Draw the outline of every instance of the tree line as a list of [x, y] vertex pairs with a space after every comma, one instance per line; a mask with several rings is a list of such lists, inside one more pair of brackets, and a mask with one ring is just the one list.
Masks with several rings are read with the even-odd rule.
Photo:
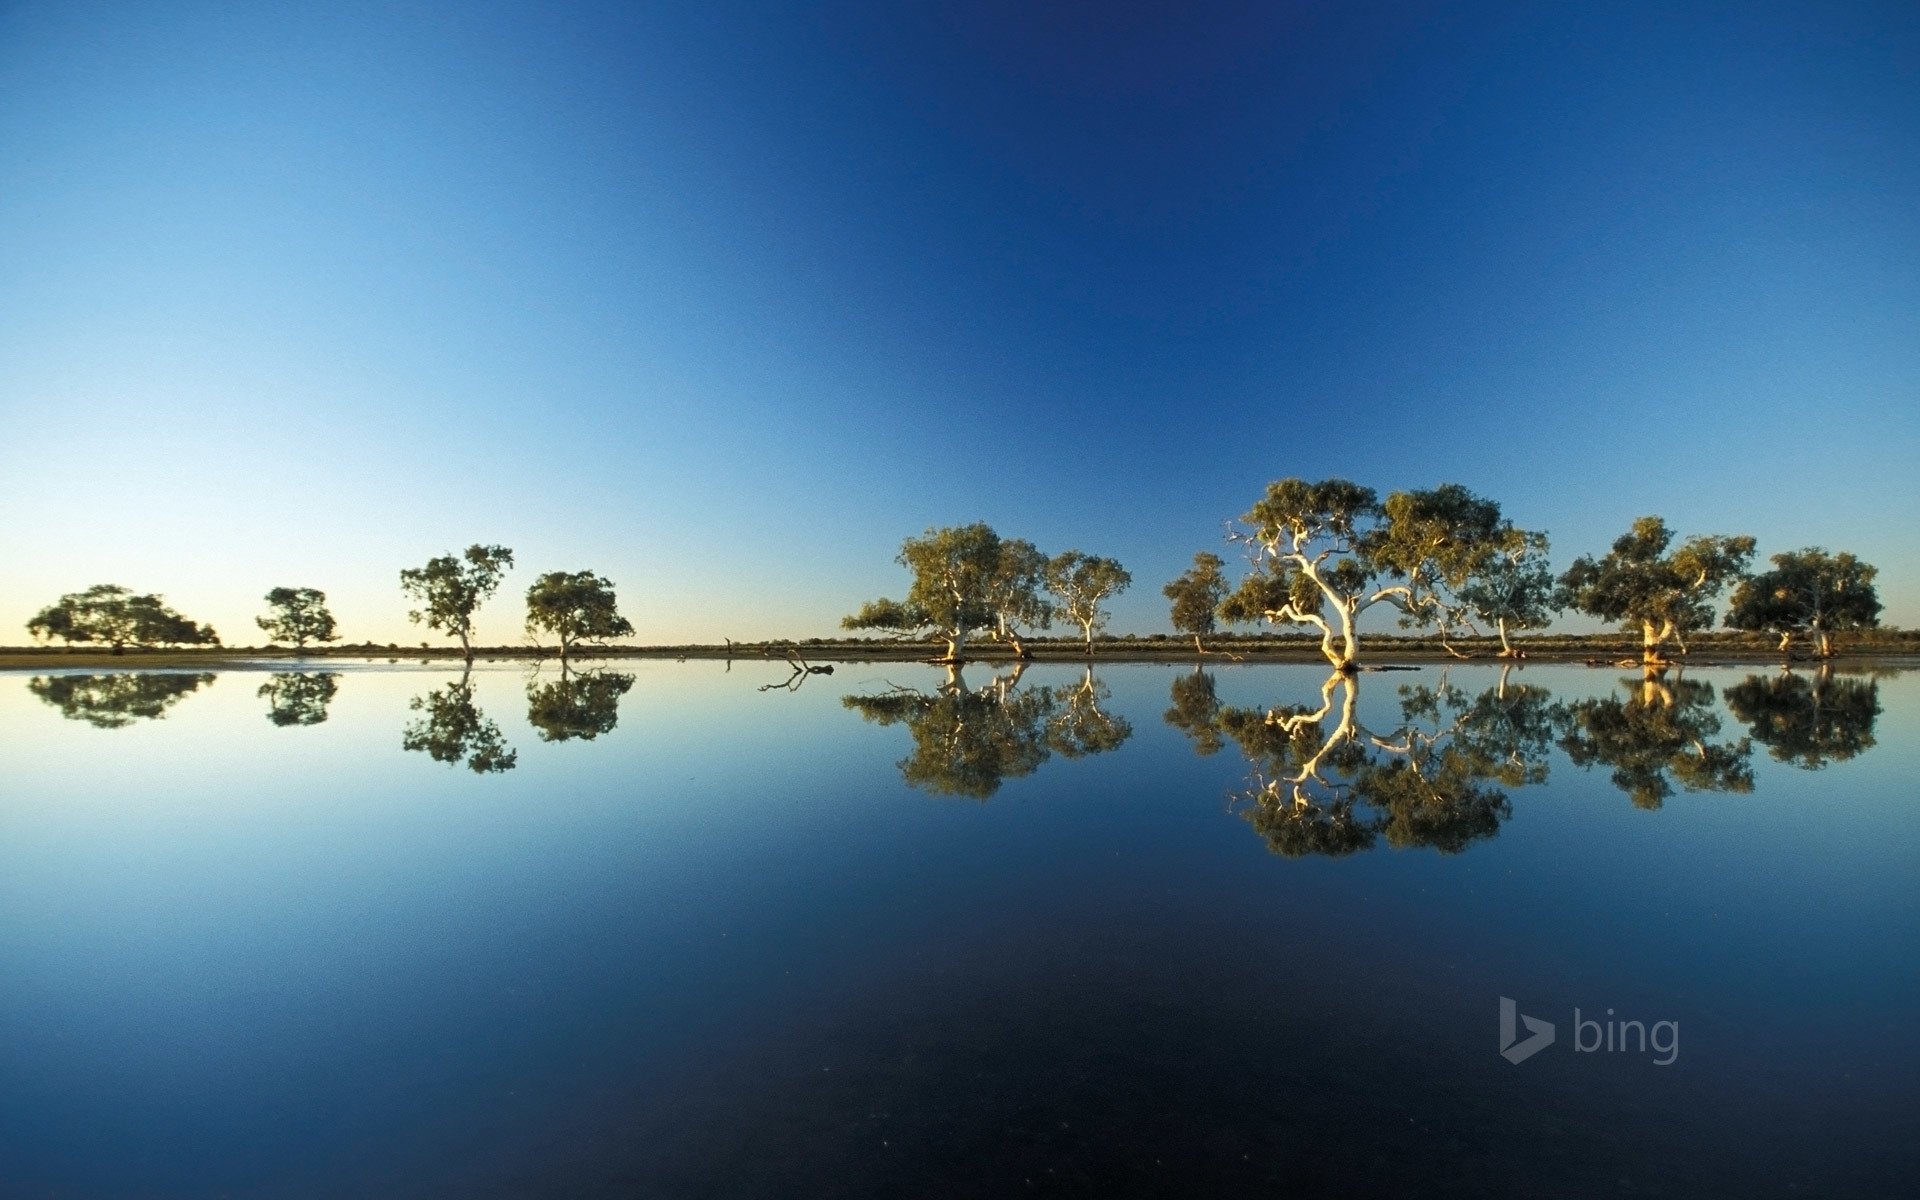
[[[1603, 555], [1583, 555], [1557, 575], [1551, 570], [1547, 534], [1514, 526], [1496, 503], [1457, 484], [1387, 495], [1344, 479], [1278, 479], [1228, 530], [1246, 565], [1236, 581], [1221, 554], [1200, 550], [1189, 569], [1163, 587], [1172, 626], [1205, 653], [1204, 638], [1225, 626], [1297, 627], [1318, 632], [1321, 652], [1337, 672], [1356, 670], [1361, 652], [1360, 616], [1379, 605], [1397, 613], [1401, 627], [1433, 632], [1448, 650], [1462, 636], [1496, 635], [1502, 657], [1519, 657], [1512, 633], [1546, 628], [1560, 612], [1579, 612], [1639, 634], [1643, 662], [1656, 666], [1687, 650], [1687, 636], [1711, 628], [1723, 595], [1727, 628], [1778, 635], [1782, 653], [1801, 638], [1822, 658], [1833, 655], [1835, 635], [1879, 626], [1877, 569], [1850, 554], [1813, 547], [1773, 555], [1770, 571], [1751, 570], [1757, 542], [1751, 535], [1676, 535], [1659, 516], [1640, 517]], [[1049, 557], [1028, 540], [1003, 537], [982, 521], [906, 538], [896, 559], [912, 576], [904, 597], [873, 599], [842, 620], [843, 629], [879, 631], [903, 640], [944, 644], [943, 662], [962, 662], [971, 639], [1004, 643], [1018, 659], [1032, 656], [1026, 640], [1059, 621], [1079, 629], [1087, 654], [1110, 616], [1106, 605], [1133, 581], [1119, 561], [1073, 548]], [[26, 623], [35, 640], [126, 647], [219, 645], [218, 633], [173, 611], [161, 598], [110, 584], [62, 596]], [[510, 548], [477, 544], [399, 572], [413, 622], [455, 638], [471, 663], [474, 617], [514, 563]], [[528, 634], [556, 639], [563, 662], [578, 645], [632, 635], [609, 580], [590, 571], [542, 574], [526, 592]], [[257, 623], [272, 638], [300, 649], [339, 638], [323, 592], [311, 587], [276, 587]]]
[[[1750, 535], [1696, 535], [1680, 541], [1659, 516], [1639, 517], [1603, 556], [1584, 555], [1557, 576], [1549, 566], [1547, 534], [1514, 526], [1495, 502], [1454, 483], [1379, 497], [1376, 490], [1339, 478], [1316, 482], [1292, 477], [1274, 482], [1226, 535], [1248, 564], [1238, 580], [1230, 579], [1222, 555], [1200, 550], [1188, 570], [1164, 586], [1172, 625], [1204, 653], [1203, 638], [1225, 625], [1297, 626], [1318, 632], [1321, 652], [1338, 673], [1357, 669], [1361, 649], [1360, 616], [1381, 604], [1397, 613], [1402, 628], [1430, 631], [1453, 653], [1452, 639], [1488, 632], [1500, 638], [1500, 657], [1519, 657], [1512, 633], [1546, 628], [1560, 611], [1583, 613], [1639, 634], [1643, 662], [1662, 665], [1670, 650], [1686, 653], [1686, 636], [1712, 627], [1718, 599], [1732, 589], [1724, 621], [1728, 628], [1777, 634], [1782, 652], [1804, 637], [1822, 658], [1833, 655], [1835, 634], [1879, 626], [1876, 569], [1848, 553], [1812, 548], [1773, 555], [1771, 571], [1751, 572], [1757, 542]], [[1093, 631], [1107, 620], [1103, 604], [1131, 582], [1121, 563], [1072, 550], [1050, 560], [1025, 540], [1003, 538], [984, 523], [933, 529], [905, 541], [897, 559], [913, 576], [905, 599], [876, 599], [842, 620], [847, 629], [876, 629], [945, 645], [945, 661], [961, 661], [970, 636], [1007, 641], [1019, 658], [1028, 656], [1019, 630], [1043, 629], [1061, 613], [1084, 628], [1089, 655]]]

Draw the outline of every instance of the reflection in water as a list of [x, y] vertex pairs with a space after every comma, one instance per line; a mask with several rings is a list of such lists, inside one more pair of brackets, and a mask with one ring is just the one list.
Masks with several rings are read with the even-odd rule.
[[1642, 679], [1623, 679], [1629, 697], [1624, 702], [1615, 696], [1579, 700], [1558, 709], [1559, 744], [1576, 766], [1611, 766], [1613, 783], [1641, 809], [1658, 809], [1672, 792], [1676, 781], [1687, 791], [1752, 792], [1751, 740], [1718, 741], [1722, 723], [1715, 709], [1715, 691], [1709, 683], [1683, 679], [1668, 681], [1651, 674]]
[[959, 668], [950, 669], [947, 682], [932, 694], [901, 687], [877, 696], [845, 696], [842, 703], [872, 722], [888, 725], [905, 722], [914, 741], [913, 752], [897, 764], [905, 782], [930, 793], [987, 799], [1007, 780], [1032, 774], [1054, 751], [1070, 758], [1116, 750], [1133, 733], [1129, 722], [1100, 708], [1107, 690], [1088, 672], [1081, 685], [1058, 694], [1051, 688], [1018, 689], [1024, 665], [978, 689], [969, 689]]
[[64, 717], [85, 722], [102, 729], [121, 728], [144, 719], [160, 719], [178, 700], [215, 680], [213, 673], [121, 673], [104, 675], [65, 675], [37, 677], [28, 682], [30, 692], [59, 709]]
[[538, 732], [543, 741], [554, 742], [575, 739], [591, 740], [614, 729], [617, 725], [619, 700], [635, 683], [635, 676], [629, 673], [598, 671], [572, 676], [563, 663], [561, 678], [549, 684], [530, 683], [528, 687], [528, 721]]
[[258, 696], [268, 701], [268, 719], [276, 726], [310, 726], [326, 722], [329, 707], [338, 690], [339, 674], [334, 672], [298, 673], [274, 673], [257, 691]]
[[1191, 674], [1177, 677], [1171, 685], [1171, 706], [1162, 717], [1165, 722], [1187, 735], [1197, 754], [1209, 756], [1224, 748], [1225, 740], [1219, 724], [1220, 704], [1213, 675], [1196, 666]]
[[518, 753], [507, 746], [499, 727], [473, 704], [473, 689], [467, 672], [458, 681], [412, 699], [410, 708], [425, 715], [409, 723], [403, 734], [403, 749], [410, 751], [424, 751], [437, 761], [452, 764], [464, 763], [477, 774], [504, 772], [514, 767]]
[[1881, 710], [1877, 680], [1837, 677], [1824, 668], [1810, 680], [1797, 674], [1755, 675], [1726, 690], [1725, 699], [1734, 716], [1748, 726], [1752, 738], [1767, 746], [1773, 759], [1809, 770], [1853, 758], [1875, 744], [1874, 727]]
[[1450, 854], [1497, 833], [1511, 809], [1502, 786], [1515, 787], [1544, 781], [1551, 726], [1547, 693], [1541, 688], [1500, 686], [1475, 697], [1447, 684], [1400, 688], [1400, 722], [1391, 732], [1371, 730], [1357, 719], [1357, 680], [1337, 673], [1323, 684], [1320, 706], [1253, 709], [1217, 705], [1210, 682], [1191, 676], [1176, 682], [1168, 722], [1184, 730], [1203, 754], [1223, 735], [1236, 743], [1252, 765], [1250, 782], [1234, 797], [1244, 816], [1276, 854], [1342, 856], [1375, 846], [1382, 837], [1395, 848], [1428, 847]]

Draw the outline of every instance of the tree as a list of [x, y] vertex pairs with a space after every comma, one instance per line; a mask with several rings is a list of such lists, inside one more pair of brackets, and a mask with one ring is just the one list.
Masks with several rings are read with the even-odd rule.
[[1611, 781], [1641, 809], [1658, 809], [1673, 792], [1676, 781], [1687, 791], [1748, 793], [1753, 787], [1750, 738], [1722, 742], [1713, 686], [1685, 678], [1669, 684], [1657, 673], [1649, 673], [1639, 680], [1621, 680], [1630, 697], [1625, 701], [1613, 696], [1583, 699], [1559, 708], [1555, 715], [1560, 745], [1574, 765], [1588, 769], [1598, 764], [1612, 768]]
[[554, 742], [576, 739], [592, 740], [611, 731], [617, 726], [619, 700], [635, 683], [635, 675], [622, 672], [595, 672], [570, 677], [563, 667], [561, 679], [544, 685], [531, 682], [527, 689], [529, 722], [538, 732], [543, 741]]
[[1774, 632], [1780, 635], [1779, 649], [1786, 653], [1795, 634], [1809, 634], [1814, 638], [1818, 655], [1825, 659], [1833, 656], [1833, 635], [1837, 632], [1878, 627], [1881, 605], [1874, 582], [1878, 570], [1848, 553], [1831, 554], [1818, 547], [1772, 555], [1774, 569], [1741, 581], [1732, 596], [1724, 624], [1733, 629]]
[[1060, 601], [1060, 610], [1072, 621], [1083, 628], [1087, 656], [1091, 656], [1093, 631], [1106, 625], [1109, 615], [1102, 609], [1106, 600], [1125, 591], [1131, 585], [1131, 576], [1116, 559], [1089, 555], [1079, 550], [1068, 550], [1050, 560], [1045, 571], [1046, 586]]
[[1192, 567], [1163, 587], [1163, 594], [1171, 603], [1171, 623], [1175, 631], [1193, 635], [1197, 654], [1205, 654], [1201, 638], [1216, 631], [1217, 609], [1230, 590], [1223, 572], [1224, 561], [1212, 552], [1202, 551], [1195, 554]]
[[1500, 658], [1520, 657], [1509, 638], [1509, 631], [1546, 628], [1557, 608], [1555, 580], [1547, 560], [1548, 540], [1546, 534], [1510, 528], [1476, 565], [1458, 596], [1471, 616], [1496, 627], [1501, 644]]
[[[1320, 630], [1323, 654], [1338, 672], [1355, 671], [1360, 646], [1355, 620], [1370, 607], [1384, 602], [1399, 610], [1407, 625], [1440, 625], [1443, 634], [1457, 622], [1462, 608], [1451, 592], [1463, 586], [1504, 528], [1497, 505], [1455, 484], [1444, 484], [1430, 491], [1394, 493], [1383, 506], [1373, 490], [1340, 478], [1314, 483], [1293, 477], [1271, 483], [1263, 499], [1241, 518], [1247, 530], [1233, 536], [1248, 547], [1254, 569], [1220, 606], [1220, 617], [1231, 622], [1265, 621], [1308, 625]], [[1330, 607], [1337, 623], [1337, 629], [1324, 615]]]
[[545, 630], [559, 639], [563, 666], [567, 662], [573, 645], [583, 639], [604, 639], [628, 636], [634, 632], [631, 622], [619, 615], [611, 581], [587, 571], [573, 573], [553, 572], [541, 575], [527, 591], [528, 614], [525, 626], [531, 635]]
[[151, 594], [136, 595], [126, 588], [114, 585], [96, 585], [83, 592], [63, 595], [56, 604], [46, 607], [26, 624], [31, 635], [43, 641], [58, 636], [70, 646], [76, 642], [105, 643], [118, 655], [128, 646], [219, 645], [219, 637], [211, 627], [204, 627], [166, 606], [160, 596]]
[[1179, 730], [1191, 740], [1195, 752], [1204, 757], [1217, 753], [1225, 744], [1219, 719], [1222, 706], [1218, 696], [1214, 678], [1197, 665], [1191, 674], [1174, 678], [1170, 688], [1170, 706], [1163, 715], [1163, 721]]
[[1055, 692], [1060, 708], [1048, 719], [1046, 735], [1047, 746], [1053, 751], [1069, 759], [1104, 753], [1117, 749], [1132, 737], [1132, 725], [1124, 716], [1106, 711], [1101, 705], [1109, 695], [1108, 687], [1094, 678], [1092, 663], [1088, 663], [1081, 685]]
[[401, 570], [402, 591], [421, 606], [408, 614], [411, 621], [459, 638], [465, 659], [470, 665], [474, 657], [471, 641], [474, 611], [498, 588], [505, 571], [513, 565], [513, 551], [504, 547], [472, 544], [460, 558], [450, 554], [431, 559], [424, 567]]
[[339, 674], [334, 672], [274, 673], [257, 691], [256, 695], [269, 701], [268, 720], [279, 727], [318, 725], [327, 721], [328, 709], [338, 689]]
[[1556, 602], [1562, 607], [1641, 630], [1643, 661], [1656, 665], [1664, 661], [1659, 649], [1672, 639], [1685, 654], [1684, 633], [1712, 626], [1714, 598], [1744, 574], [1755, 550], [1752, 536], [1695, 536], [1669, 554], [1673, 534], [1660, 517], [1640, 517], [1603, 558], [1581, 557], [1560, 578]]
[[1050, 689], [1018, 690], [1018, 668], [1011, 678], [998, 678], [978, 690], [970, 690], [956, 665], [945, 685], [932, 694], [901, 687], [876, 696], [847, 695], [841, 702], [868, 721], [882, 725], [906, 724], [914, 750], [897, 764], [905, 783], [928, 793], [989, 799], [1007, 779], [1028, 776], [1051, 756], [1047, 728], [1060, 709]]
[[1824, 663], [1812, 680], [1788, 672], [1768, 678], [1754, 675], [1725, 691], [1724, 698], [1733, 715], [1748, 726], [1751, 737], [1768, 747], [1771, 758], [1808, 770], [1817, 770], [1832, 762], [1849, 760], [1875, 745], [1875, 725], [1881, 710], [1875, 679], [1834, 678]]
[[1000, 586], [1005, 588], [1003, 541], [987, 524], [977, 522], [966, 526], [928, 529], [921, 537], [906, 539], [896, 560], [912, 572], [913, 579], [905, 600], [883, 599], [871, 601], [841, 622], [846, 629], [878, 629], [909, 637], [933, 637], [946, 641], [945, 662], [964, 662], [966, 640], [975, 632], [998, 629], [1001, 615], [1012, 609], [1003, 596], [998, 608], [992, 599], [998, 576]]
[[338, 640], [335, 619], [326, 607], [325, 594], [314, 588], [275, 587], [264, 597], [271, 610], [267, 616], [256, 618], [256, 623], [272, 640], [292, 642], [296, 651], [303, 650], [306, 641], [325, 642]]
[[1032, 656], [1021, 636], [1021, 626], [1038, 631], [1050, 628], [1055, 609], [1042, 595], [1049, 560], [1033, 544], [1022, 539], [1001, 539], [996, 565], [986, 580], [986, 603], [995, 623], [991, 638], [1008, 642], [1017, 657], [1024, 659]]

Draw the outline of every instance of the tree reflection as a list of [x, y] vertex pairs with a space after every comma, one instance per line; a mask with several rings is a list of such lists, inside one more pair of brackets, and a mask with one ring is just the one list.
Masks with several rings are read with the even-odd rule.
[[527, 689], [529, 722], [538, 732], [543, 741], [554, 742], [578, 739], [590, 740], [612, 731], [617, 726], [619, 700], [635, 683], [635, 676], [629, 673], [600, 671], [572, 675], [563, 664], [561, 678], [548, 684], [530, 683]]
[[1726, 690], [1725, 699], [1735, 718], [1747, 725], [1752, 738], [1767, 746], [1772, 759], [1810, 770], [1817, 770], [1829, 763], [1850, 759], [1875, 745], [1874, 728], [1880, 709], [1877, 680], [1834, 676], [1830, 670], [1822, 669], [1810, 679], [1796, 674], [1754, 675]]
[[120, 673], [103, 675], [61, 675], [36, 677], [28, 682], [29, 691], [59, 710], [64, 718], [85, 722], [101, 729], [123, 728], [140, 720], [158, 720], [183, 697], [214, 681], [213, 673]]
[[458, 681], [412, 699], [409, 708], [424, 715], [408, 724], [403, 734], [403, 749], [410, 751], [423, 751], [439, 763], [464, 764], [475, 773], [500, 773], [514, 768], [518, 753], [507, 746], [499, 727], [475, 706], [469, 674], [464, 673]]
[[933, 794], [966, 796], [984, 800], [996, 793], [1005, 780], [1030, 775], [1056, 751], [1064, 757], [1080, 757], [1115, 750], [1133, 734], [1128, 721], [1103, 709], [1108, 690], [1088, 672], [1079, 686], [1056, 693], [1053, 688], [1020, 688], [1023, 665], [977, 689], [969, 688], [959, 667], [949, 669], [947, 682], [931, 693], [903, 687], [875, 696], [844, 696], [843, 705], [860, 713], [863, 719], [882, 725], [905, 724], [913, 740], [913, 751], [897, 764], [907, 785]]
[[1425, 847], [1452, 854], [1496, 834], [1511, 812], [1505, 789], [1544, 782], [1553, 727], [1550, 694], [1538, 687], [1509, 687], [1504, 672], [1499, 686], [1474, 696], [1446, 683], [1400, 688], [1398, 722], [1391, 731], [1370, 729], [1358, 719], [1358, 680], [1336, 673], [1323, 684], [1318, 707], [1243, 708], [1218, 704], [1210, 679], [1196, 675], [1177, 682], [1166, 721], [1184, 731], [1201, 753], [1211, 753], [1230, 738], [1250, 761], [1250, 780], [1234, 797], [1234, 805], [1275, 852], [1288, 857], [1349, 855], [1385, 843], [1396, 848]]
[[274, 725], [283, 727], [317, 725], [327, 720], [329, 707], [338, 690], [339, 674], [334, 672], [274, 673], [255, 693], [268, 701], [268, 719]]
[[1576, 766], [1610, 766], [1612, 783], [1630, 796], [1636, 807], [1657, 810], [1672, 793], [1676, 783], [1687, 791], [1750, 792], [1753, 787], [1750, 739], [1720, 740], [1721, 722], [1715, 708], [1715, 691], [1709, 683], [1685, 679], [1667, 680], [1654, 672], [1639, 679], [1622, 679], [1629, 696], [1624, 702], [1616, 696], [1579, 700], [1558, 709], [1559, 744]]

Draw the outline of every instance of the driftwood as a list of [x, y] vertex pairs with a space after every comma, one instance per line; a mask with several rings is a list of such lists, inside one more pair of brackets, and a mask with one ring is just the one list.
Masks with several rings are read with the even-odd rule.
[[[785, 658], [792, 671], [787, 680], [763, 685], [756, 690], [763, 692], [777, 689], [793, 692], [798, 690], [810, 675], [831, 675], [834, 671], [833, 664], [810, 665], [793, 646], [789, 645], [785, 647]], [[768, 647], [767, 656], [771, 658], [771, 647]]]

